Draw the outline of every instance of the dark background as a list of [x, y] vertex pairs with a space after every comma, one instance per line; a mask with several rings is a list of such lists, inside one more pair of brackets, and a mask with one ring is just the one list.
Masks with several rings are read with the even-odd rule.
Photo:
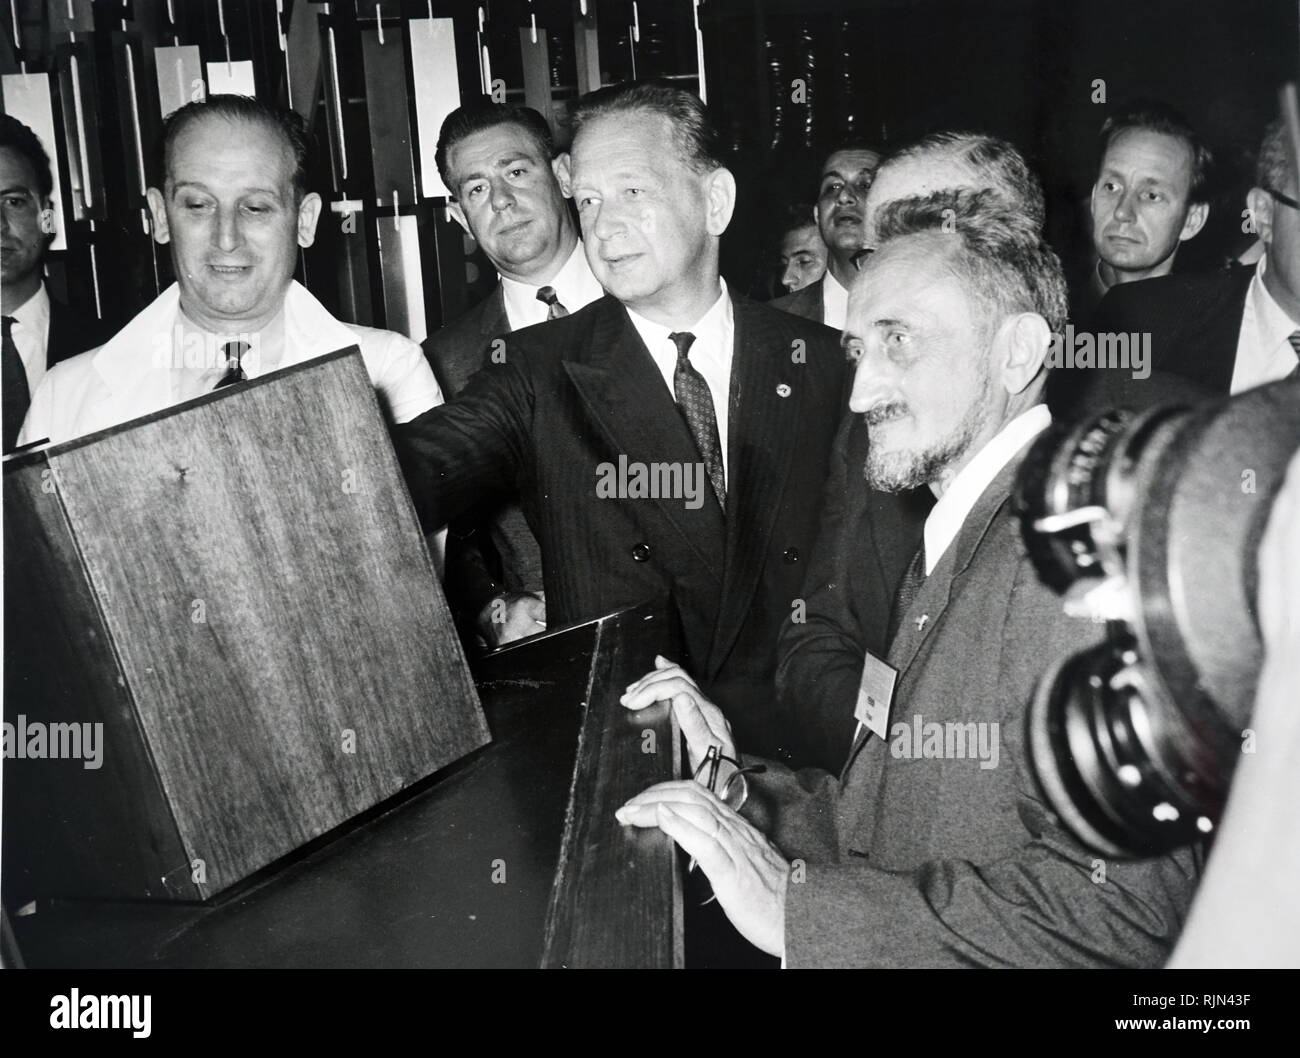
[[[779, 212], [788, 203], [813, 200], [821, 160], [838, 137], [857, 132], [887, 147], [943, 127], [987, 131], [1013, 140], [1042, 176], [1048, 194], [1050, 238], [1069, 263], [1086, 258], [1088, 241], [1080, 206], [1092, 182], [1097, 131], [1108, 111], [1135, 97], [1158, 97], [1180, 108], [1208, 139], [1220, 160], [1219, 200], [1207, 229], [1178, 255], [1180, 268], [1209, 267], [1241, 249], [1241, 209], [1262, 127], [1275, 112], [1278, 86], [1300, 69], [1300, 38], [1295, 0], [706, 0], [700, 8], [709, 103], [724, 134], [741, 190], [736, 220], [724, 241], [724, 271], [734, 285], [757, 294], [770, 292]], [[396, 121], [414, 126], [412, 101], [367, 100], [362, 35], [375, 29], [375, 3], [284, 1], [282, 17], [271, 0], [223, 0], [226, 37], [220, 36], [217, 0], [173, 0], [173, 23], [164, 0], [76, 0], [69, 20], [66, 1], [18, 0], [22, 50], [15, 50], [9, 3], [0, 12], [0, 71], [54, 71], [56, 123], [61, 122], [69, 55], [79, 55], [98, 142], [92, 147], [103, 184], [92, 218], [74, 222], [64, 203], [69, 249], [51, 257], [54, 290], [94, 310], [88, 247], [96, 247], [101, 312], [115, 325], [126, 321], [170, 281], [167, 259], [144, 233], [129, 160], [122, 41], [134, 41], [145, 59], [137, 78], [143, 136], [150, 141], [159, 126], [149, 51], [158, 44], [198, 44], [206, 62], [225, 58], [253, 59], [263, 96], [287, 100], [277, 34], [297, 15], [308, 14], [315, 47], [334, 29], [351, 163], [349, 179], [332, 187], [327, 130], [330, 120], [322, 84], [297, 101], [320, 135], [313, 175], [327, 202], [340, 197], [374, 200], [381, 165], [369, 147], [373, 116], [390, 106], [407, 109]], [[510, 99], [524, 100], [519, 28], [534, 18], [549, 47], [551, 93], [559, 111], [576, 93], [574, 28], [578, 0], [384, 1], [380, 7], [387, 30], [400, 41], [403, 19], [455, 15], [462, 99], [478, 94], [475, 30], [481, 5], [494, 76], [505, 80]], [[633, 40], [631, 0], [588, 0], [598, 19], [602, 83], [653, 74], [698, 87], [692, 0], [639, 0], [639, 40]], [[387, 322], [377, 226], [385, 219], [382, 207], [364, 217], [361, 242], [345, 243], [335, 227], [325, 223], [301, 273], [314, 293], [345, 318], [383, 327]], [[473, 303], [491, 285], [491, 269], [442, 214], [442, 199], [403, 202], [400, 213], [417, 216], [428, 329], [432, 331]], [[789, 101], [796, 77], [804, 82], [808, 104]], [[1091, 101], [1097, 79], [1105, 82], [1106, 103]], [[383, 150], [415, 152], [415, 144], [397, 140]], [[66, 144], [59, 145], [59, 163], [67, 174]]]

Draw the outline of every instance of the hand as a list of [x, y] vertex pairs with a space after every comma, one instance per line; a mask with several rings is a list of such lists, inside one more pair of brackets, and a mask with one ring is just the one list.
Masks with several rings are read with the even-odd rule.
[[545, 631], [546, 627], [546, 609], [543, 595], [526, 592], [506, 592], [493, 598], [479, 615], [478, 626], [489, 648], [499, 647], [519, 639]]
[[755, 946], [774, 956], [784, 956], [784, 917], [790, 865], [762, 833], [697, 782], [680, 781], [659, 784], [634, 797], [616, 811], [616, 817], [624, 826], [657, 827], [674, 840], [705, 872], [719, 903], [737, 930]]
[[[730, 726], [720, 709], [705, 697], [695, 681], [679, 666], [660, 656], [655, 656], [655, 669], [629, 686], [620, 700], [624, 706], [635, 711], [665, 700], [669, 701], [680, 729], [686, 738], [692, 772], [696, 771], [711, 745], [718, 745], [722, 755], [738, 759]], [[720, 791], [735, 768], [724, 761], [718, 773]]]

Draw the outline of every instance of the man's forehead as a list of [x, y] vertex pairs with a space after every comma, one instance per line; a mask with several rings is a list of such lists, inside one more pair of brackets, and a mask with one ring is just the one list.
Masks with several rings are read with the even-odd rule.
[[575, 134], [571, 154], [575, 161], [593, 162], [600, 161], [612, 151], [621, 157], [642, 159], [646, 162], [662, 159], [664, 155], [664, 145], [673, 141], [673, 128], [670, 120], [664, 115], [649, 110], [630, 109], [597, 115], [589, 120]]
[[850, 303], [861, 309], [870, 307], [883, 298], [900, 303], [909, 303], [923, 298], [938, 286], [959, 281], [952, 263], [959, 242], [951, 235], [935, 232], [922, 232], [891, 239], [865, 258], [859, 274], [850, 291]]
[[198, 117], [181, 129], [168, 152], [168, 178], [178, 179], [185, 175], [175, 170], [182, 168], [188, 173], [198, 170], [218, 171], [236, 166], [247, 167], [250, 163], [268, 170], [282, 170], [287, 178], [293, 167], [293, 150], [279, 131], [260, 121], [252, 121], [213, 114]]
[[1102, 170], [1117, 167], [1131, 168], [1136, 167], [1149, 169], [1151, 176], [1164, 179], [1189, 178], [1193, 160], [1192, 149], [1184, 140], [1176, 136], [1149, 129], [1124, 129], [1115, 135], [1108, 144], [1102, 160]]
[[0, 171], [3, 175], [0, 181], [6, 187], [23, 187], [35, 195], [37, 183], [34, 166], [26, 156], [11, 147], [0, 147]]
[[514, 123], [502, 123], [470, 134], [453, 145], [449, 153], [459, 161], [499, 163], [524, 157], [540, 161], [542, 152], [534, 136], [526, 129]]

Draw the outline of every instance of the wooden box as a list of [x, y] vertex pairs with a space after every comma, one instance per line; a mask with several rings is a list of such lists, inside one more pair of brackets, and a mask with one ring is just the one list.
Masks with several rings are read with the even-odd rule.
[[360, 354], [354, 349], [335, 353], [74, 441], [11, 456], [4, 467], [6, 737], [3, 865], [5, 897], [11, 908], [34, 897], [205, 899], [488, 741], [484, 718]]

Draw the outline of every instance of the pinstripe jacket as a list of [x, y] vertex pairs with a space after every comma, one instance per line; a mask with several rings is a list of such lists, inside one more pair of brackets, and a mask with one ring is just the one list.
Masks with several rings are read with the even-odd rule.
[[398, 444], [413, 497], [426, 525], [441, 525], [490, 492], [516, 492], [541, 546], [549, 624], [553, 627], [671, 593], [681, 618], [691, 670], [730, 716], [744, 743], [783, 758], [787, 734], [778, 722], [771, 688], [778, 628], [796, 606], [807, 556], [814, 541], [832, 441], [840, 415], [846, 367], [833, 331], [734, 295], [735, 345], [730, 391], [728, 491], [726, 515], [709, 495], [695, 510], [679, 498], [602, 498], [596, 490], [601, 466], [627, 462], [698, 464], [701, 458], [669, 390], [621, 303], [607, 296], [571, 316], [508, 334], [503, 356], [491, 358], [453, 402], [398, 429]]

